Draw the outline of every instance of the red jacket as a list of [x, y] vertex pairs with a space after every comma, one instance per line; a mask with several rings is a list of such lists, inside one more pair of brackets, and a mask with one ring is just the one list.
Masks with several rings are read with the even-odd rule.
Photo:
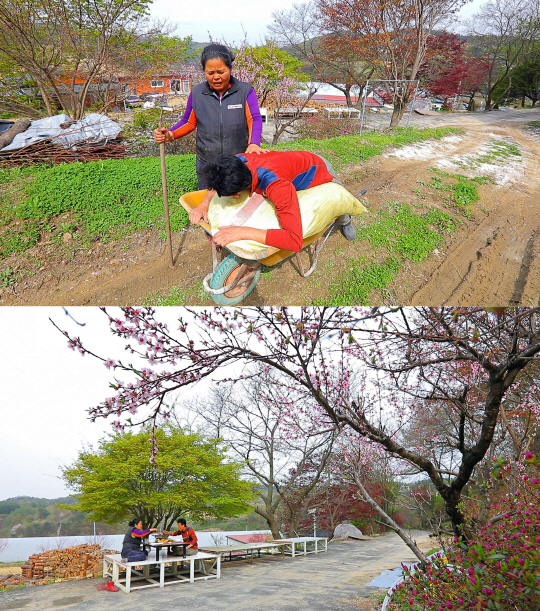
[[328, 171], [324, 160], [315, 154], [304, 151], [290, 151], [284, 152], [272, 151], [265, 154], [259, 154], [253, 153], [236, 155], [245, 162], [252, 174], [252, 184], [251, 191], [262, 194], [270, 199], [275, 207], [281, 229], [271, 229], [267, 231], [266, 243], [270, 246], [297, 252], [301, 250], [303, 240], [302, 223], [298, 199], [296, 191], [331, 182], [334, 178]]
[[174, 536], [182, 535], [184, 542], [191, 544], [193, 549], [198, 549], [197, 537], [194, 530], [190, 527], [187, 527], [185, 531], [181, 532], [178, 530], [170, 534]]

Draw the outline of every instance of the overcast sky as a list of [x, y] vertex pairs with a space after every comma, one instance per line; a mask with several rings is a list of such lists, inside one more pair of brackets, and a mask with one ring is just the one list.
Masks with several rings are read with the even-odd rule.
[[[291, 8], [292, 4], [291, 0], [234, 0], [226, 3], [221, 0], [204, 0], [197, 2], [179, 2], [175, 0], [155, 0], [150, 9], [151, 15], [161, 19], [166, 18], [178, 25], [177, 34], [182, 37], [191, 35], [196, 42], [206, 42], [212, 39], [218, 41], [223, 40], [232, 45], [239, 45], [244, 39], [246, 33], [248, 41], [252, 44], [263, 44], [268, 33], [266, 27], [271, 23], [273, 11]], [[485, 0], [472, 0], [461, 10], [460, 18], [469, 18]], [[301, 0], [297, 0], [300, 5]]]
[[[49, 322], [50, 317], [63, 329], [82, 339], [84, 344], [105, 357], [124, 356], [123, 347], [125, 342], [110, 333], [106, 316], [97, 308], [70, 308], [69, 313], [79, 322], [87, 324], [83, 327], [78, 326], [60, 307], [14, 308], [0, 307], [0, 368], [1, 374], [0, 425], [0, 500], [22, 495], [49, 498], [55, 498], [69, 493], [60, 479], [59, 465], [72, 463], [85, 444], [94, 444], [112, 429], [105, 421], [90, 423], [86, 410], [114, 393], [108, 383], [113, 380], [113, 372], [92, 357], [79, 355], [68, 348], [66, 339]], [[169, 323], [169, 328], [173, 329], [179, 312], [179, 308], [160, 308], [159, 319]], [[127, 380], [126, 374], [119, 373], [119, 379]], [[193, 393], [207, 391], [202, 387]]]
[[234, 0], [226, 3], [220, 0], [204, 0], [197, 2], [179, 2], [175, 0], [155, 0], [150, 9], [150, 14], [161, 19], [166, 18], [178, 24], [177, 34], [183, 37], [191, 35], [196, 42], [206, 42], [211, 38], [217, 41], [224, 40], [230, 44], [240, 44], [243, 40], [245, 31], [251, 44], [262, 44], [267, 36], [266, 27], [272, 20], [271, 15], [273, 11], [291, 7], [291, 2], [287, 0]]

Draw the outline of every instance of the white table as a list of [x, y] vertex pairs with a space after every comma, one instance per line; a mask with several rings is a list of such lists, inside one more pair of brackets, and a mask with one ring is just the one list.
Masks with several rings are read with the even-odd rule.
[[[160, 554], [159, 560], [153, 559], [131, 562], [123, 561], [120, 554], [108, 555], [103, 558], [103, 577], [110, 577], [116, 587], [127, 593], [133, 590], [154, 587], [161, 587], [172, 584], [186, 582], [192, 583], [197, 580], [220, 579], [221, 567], [221, 559], [219, 555], [199, 551], [196, 555], [181, 557], [169, 556], [165, 553]], [[159, 566], [159, 575], [149, 573], [151, 566]], [[214, 560], [209, 572], [205, 566], [204, 560]], [[195, 578], [195, 564], [198, 560], [199, 564], [198, 572], [202, 575]], [[132, 586], [132, 582], [139, 581], [148, 582], [141, 585]], [[120, 577], [120, 569], [125, 569], [125, 576]], [[185, 570], [184, 563], [188, 563], [189, 571]], [[175, 579], [165, 581], [165, 577], [171, 577]], [[171, 564], [171, 567], [166, 567], [166, 564]]]
[[[271, 541], [274, 543], [278, 543], [289, 548], [289, 549], [284, 552], [290, 554], [293, 558], [297, 555], [306, 555], [312, 553], [319, 553], [327, 550], [328, 539], [323, 537], [292, 537], [294, 538], [281, 539]], [[298, 552], [296, 550], [296, 545], [304, 547], [302, 551]], [[314, 544], [313, 549], [308, 549], [308, 544]], [[319, 548], [319, 542], [321, 542], [325, 549]]]

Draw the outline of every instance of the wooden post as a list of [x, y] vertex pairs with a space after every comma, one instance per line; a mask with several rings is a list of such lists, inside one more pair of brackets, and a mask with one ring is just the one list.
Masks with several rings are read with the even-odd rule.
[[[162, 183], [164, 206], [165, 217], [167, 237], [169, 256], [169, 266], [173, 268], [174, 264], [172, 250], [172, 242], [170, 224], [170, 220], [168, 202], [168, 196], [166, 172], [165, 147], [165, 142], [160, 143], [161, 173], [162, 175]], [[163, 107], [161, 109], [159, 125], [160, 130], [163, 126], [162, 120], [163, 116]]]

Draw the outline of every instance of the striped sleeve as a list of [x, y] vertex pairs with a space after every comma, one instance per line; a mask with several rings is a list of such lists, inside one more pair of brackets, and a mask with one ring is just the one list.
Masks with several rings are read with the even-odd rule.
[[248, 144], [255, 144], [260, 146], [262, 131], [262, 118], [260, 112], [257, 98], [254, 89], [252, 88], [247, 96], [245, 109], [249, 135], [248, 138]]
[[184, 136], [192, 131], [196, 128], [197, 122], [195, 112], [193, 108], [192, 101], [192, 94], [190, 93], [187, 104], [185, 112], [181, 120], [171, 128], [170, 132], [171, 131], [175, 140]]

